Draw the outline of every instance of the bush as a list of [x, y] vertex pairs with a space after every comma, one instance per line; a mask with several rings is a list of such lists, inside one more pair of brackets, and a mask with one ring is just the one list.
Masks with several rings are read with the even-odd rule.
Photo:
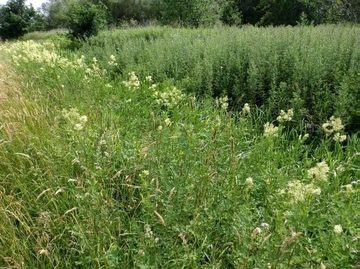
[[89, 3], [77, 3], [70, 6], [68, 10], [66, 15], [67, 19], [66, 26], [69, 30], [69, 34], [71, 38], [76, 39], [80, 39], [84, 40], [91, 36], [97, 35], [98, 31], [103, 28], [106, 24], [106, 17], [105, 6], [101, 5], [96, 5]]

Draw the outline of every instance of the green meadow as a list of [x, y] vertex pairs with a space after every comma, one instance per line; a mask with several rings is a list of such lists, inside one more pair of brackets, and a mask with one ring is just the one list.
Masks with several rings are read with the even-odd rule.
[[18, 42], [0, 43], [0, 268], [308, 268], [358, 268], [360, 259], [360, 197], [360, 27], [347, 25], [322, 26], [217, 28], [195, 29], [156, 27], [117, 29], [102, 32], [82, 43], [71, 42], [61, 33], [33, 33]]

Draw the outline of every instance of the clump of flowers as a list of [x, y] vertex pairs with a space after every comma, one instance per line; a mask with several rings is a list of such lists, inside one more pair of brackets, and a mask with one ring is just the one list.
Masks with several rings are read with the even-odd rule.
[[155, 98], [157, 104], [171, 108], [177, 105], [184, 99], [186, 95], [181, 92], [181, 90], [180, 90], [175, 87], [172, 88], [167, 90], [163, 92], [155, 91], [153, 95]]
[[56, 47], [53, 42], [47, 41], [41, 44], [31, 40], [28, 41], [12, 43], [10, 46], [4, 47], [5, 51], [11, 55], [13, 60], [16, 65], [19, 65], [23, 62], [35, 62], [52, 67], [58, 66], [66, 68], [78, 68], [77, 64], [71, 61], [66, 58], [62, 57], [56, 53]]
[[268, 122], [264, 124], [264, 136], [269, 137], [277, 137], [278, 135], [278, 127], [274, 126], [274, 124]]
[[229, 105], [228, 103], [229, 99], [228, 96], [223, 96], [225, 97], [216, 98], [215, 101], [216, 106], [221, 108], [222, 109], [227, 110]]
[[253, 185], [253, 178], [251, 177], [247, 177], [249, 178], [246, 178], [245, 182], [246, 186], [248, 186], [250, 189]]
[[245, 103], [242, 109], [242, 113], [243, 115], [250, 114], [251, 109], [250, 108], [249, 104], [247, 103]]
[[325, 161], [323, 161], [318, 163], [317, 163], [315, 167], [311, 168], [307, 171], [308, 177], [319, 181], [327, 181], [327, 175], [330, 169]]
[[116, 62], [116, 58], [113, 54], [112, 56], [111, 54], [110, 59], [108, 62], [108, 65], [111, 66], [118, 66], [118, 63]]
[[341, 118], [336, 118], [333, 116], [331, 116], [330, 119], [323, 124], [322, 123], [322, 128], [325, 132], [327, 137], [333, 136], [332, 137], [334, 141], [342, 142], [346, 140], [346, 135], [342, 134], [343, 128], [344, 130], [344, 126], [342, 123]]
[[303, 135], [299, 135], [299, 140], [304, 141], [309, 137], [309, 134], [307, 133]]
[[123, 81], [123, 84], [131, 90], [138, 90], [140, 86], [140, 82], [138, 78], [135, 73], [135, 71], [134, 73], [133, 71], [128, 74], [130, 76], [128, 81]]
[[294, 114], [293, 111], [292, 107], [290, 110], [289, 108], [287, 112], [286, 112], [283, 110], [280, 111], [280, 115], [277, 117], [277, 121], [281, 123], [281, 122], [290, 121], [291, 121]]
[[317, 188], [313, 183], [307, 184], [305, 184], [299, 181], [300, 180], [296, 180], [288, 183], [286, 189], [279, 190], [281, 191], [278, 193], [282, 195], [288, 193], [292, 198], [291, 203], [296, 203], [304, 201], [305, 199], [309, 197], [313, 197], [315, 195], [319, 195], [321, 194], [321, 190], [318, 186]]
[[343, 232], [342, 226], [340, 225], [335, 225], [334, 228], [334, 232], [339, 235]]
[[84, 128], [87, 121], [88, 120], [86, 115], [83, 115], [81, 116], [76, 108], [71, 108], [69, 111], [65, 109], [62, 110], [62, 116], [65, 121], [70, 125], [72, 129], [77, 130], [81, 130]]
[[165, 122], [165, 126], [167, 127], [171, 125], [172, 123], [170, 119], [168, 118], [166, 118], [164, 122]]

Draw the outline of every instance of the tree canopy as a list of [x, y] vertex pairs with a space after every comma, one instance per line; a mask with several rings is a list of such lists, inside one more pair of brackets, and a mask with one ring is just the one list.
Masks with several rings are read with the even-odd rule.
[[95, 33], [104, 20], [103, 19], [105, 14], [107, 26], [115, 26], [129, 22], [142, 25], [154, 21], [159, 24], [192, 27], [210, 26], [219, 23], [239, 26], [243, 24], [249, 24], [262, 26], [271, 25], [295, 25], [301, 23], [315, 24], [340, 23], [346, 22], [355, 23], [360, 23], [360, 0], [180, 0], [56, 0], [48, 0], [42, 6], [41, 10], [35, 11], [33, 7], [25, 5], [25, 0], [10, 0], [7, 4], [0, 7], [0, 36], [4, 39], [16, 38], [30, 31], [43, 29], [68, 28], [76, 36], [72, 30], [77, 27], [83, 28], [82, 23], [88, 24], [92, 21], [94, 27], [86, 35]]
[[28, 32], [44, 29], [44, 19], [41, 14], [36, 12], [32, 5], [28, 6], [25, 5], [25, 0], [9, 0], [6, 5], [0, 6], [0, 37], [3, 39], [15, 39], [23, 35]]

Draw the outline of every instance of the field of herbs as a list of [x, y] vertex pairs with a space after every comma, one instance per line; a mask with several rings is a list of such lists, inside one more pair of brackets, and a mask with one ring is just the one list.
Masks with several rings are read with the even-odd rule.
[[297, 27], [186, 29], [156, 28], [122, 29], [104, 32], [82, 44], [71, 43], [62, 36], [54, 34], [44, 40], [15, 42], [0, 45], [0, 268], [292, 268], [360, 268], [360, 143], [359, 139], [360, 105], [360, 28], [348, 26]]

